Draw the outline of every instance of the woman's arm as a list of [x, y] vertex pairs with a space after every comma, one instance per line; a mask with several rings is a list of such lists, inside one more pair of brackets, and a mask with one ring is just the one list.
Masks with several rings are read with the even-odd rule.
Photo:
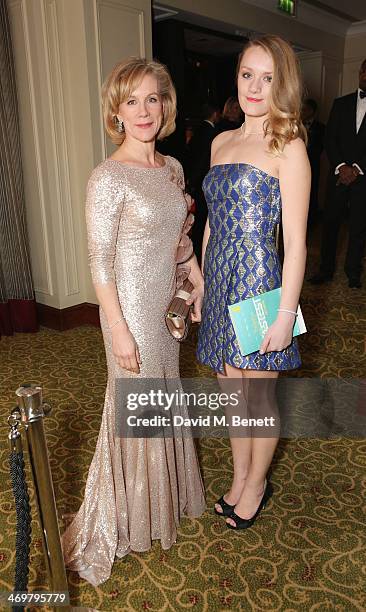
[[93, 283], [99, 303], [105, 315], [112, 337], [112, 350], [118, 364], [123, 368], [137, 373], [139, 369], [140, 358], [137, 346], [124, 318], [120, 305], [115, 281], [114, 268], [115, 251], [119, 224], [123, 206], [123, 195], [113, 176], [106, 176], [104, 171], [98, 168], [93, 173], [88, 185], [86, 205], [86, 217], [89, 260]]
[[[296, 312], [302, 287], [306, 261], [306, 234], [311, 178], [311, 172], [304, 142], [298, 138], [286, 146], [279, 163], [279, 176], [282, 204], [282, 220], [284, 244], [284, 260], [282, 278], [282, 286], [280, 308]], [[284, 349], [291, 343], [293, 327], [295, 320], [295, 316], [287, 312], [279, 312], [276, 321], [269, 329], [262, 343], [260, 352], [264, 352]]]
[[306, 235], [310, 188], [311, 184], [311, 172], [305, 146], [301, 139], [297, 139], [285, 148], [286, 158], [281, 160], [279, 174], [282, 204], [282, 221], [284, 245], [284, 258], [282, 280], [281, 308], [296, 310], [303, 282], [306, 260]]
[[112, 338], [112, 351], [117, 362], [121, 368], [131, 371], [139, 374], [141, 361], [137, 345], [133, 336], [129, 329], [122, 313], [119, 301], [115, 282], [109, 282], [104, 284], [93, 283], [98, 301], [106, 317]]

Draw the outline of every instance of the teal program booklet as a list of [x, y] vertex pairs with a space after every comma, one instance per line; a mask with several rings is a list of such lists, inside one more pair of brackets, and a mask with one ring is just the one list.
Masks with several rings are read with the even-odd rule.
[[[281, 296], [281, 287], [278, 288], [228, 306], [229, 312], [238, 342], [241, 354], [244, 356], [259, 350], [263, 339], [270, 325], [276, 320]], [[297, 315], [293, 331], [293, 336], [297, 336], [306, 332], [306, 328], [301, 310], [299, 305], [297, 311]]]

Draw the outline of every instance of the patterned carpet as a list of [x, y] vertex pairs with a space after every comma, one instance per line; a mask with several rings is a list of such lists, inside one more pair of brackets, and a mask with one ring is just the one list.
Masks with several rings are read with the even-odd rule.
[[[164, 553], [157, 541], [148, 553], [131, 555], [115, 563], [111, 579], [99, 588], [93, 588], [73, 573], [68, 574], [72, 606], [99, 610], [204, 611], [228, 610], [261, 611], [366, 611], [366, 440], [339, 438], [325, 440], [309, 439], [281, 441], [273, 465], [274, 496], [253, 528], [241, 534], [225, 528], [224, 522], [211, 512], [213, 503], [230, 485], [231, 457], [228, 441], [224, 439], [204, 439], [199, 442], [199, 454], [207, 495], [208, 509], [201, 519], [181, 521], [177, 545]], [[44, 328], [37, 334], [18, 334], [0, 341], [1, 379], [0, 542], [0, 590], [11, 590], [13, 582], [15, 513], [9, 480], [6, 418], [14, 404], [14, 391], [22, 382], [42, 383], [45, 398], [54, 408], [45, 423], [59, 516], [75, 511], [81, 503], [86, 474], [93, 454], [101, 417], [106, 375], [103, 346], [100, 331], [92, 327], [84, 327], [61, 333]], [[304, 367], [291, 375], [297, 377], [366, 378], [365, 343], [366, 329], [365, 290], [348, 289], [344, 275], [340, 271], [335, 281], [325, 287], [313, 287], [305, 283], [301, 302], [309, 333], [299, 339]], [[34, 520], [31, 553], [30, 586], [32, 590], [47, 588], [39, 530]], [[181, 366], [183, 376], [212, 376], [210, 372], [194, 361], [195, 331], [182, 349]], [[315, 268], [316, 250], [310, 249], [310, 260]]]

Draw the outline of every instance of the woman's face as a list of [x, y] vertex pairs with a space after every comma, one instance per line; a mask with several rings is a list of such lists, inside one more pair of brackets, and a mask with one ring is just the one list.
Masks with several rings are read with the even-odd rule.
[[134, 90], [128, 99], [120, 104], [119, 109], [118, 118], [123, 121], [125, 133], [127, 137], [131, 137], [142, 142], [149, 142], [155, 140], [161, 126], [163, 115], [163, 105], [158, 90], [158, 83], [156, 78], [152, 74], [145, 75], [139, 86]]
[[254, 46], [247, 49], [242, 58], [238, 75], [238, 98], [241, 108], [247, 116], [260, 117], [266, 115], [269, 110], [269, 96], [272, 85], [273, 73], [274, 70], [273, 61], [270, 55], [260, 47]]

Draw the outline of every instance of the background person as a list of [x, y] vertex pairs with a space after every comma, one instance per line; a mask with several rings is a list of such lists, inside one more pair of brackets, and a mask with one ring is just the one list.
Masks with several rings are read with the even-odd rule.
[[202, 181], [210, 166], [210, 158], [211, 144], [213, 139], [217, 134], [216, 125], [220, 118], [220, 110], [217, 105], [209, 103], [204, 105], [202, 109], [202, 115], [203, 119], [194, 131], [188, 147], [187, 175], [190, 192], [195, 201], [195, 221], [192, 230], [192, 239], [195, 253], [200, 264], [201, 261], [201, 254], [203, 234], [207, 217], [207, 204], [202, 189]]
[[241, 125], [244, 119], [244, 114], [241, 108], [238, 100], [236, 96], [230, 96], [226, 101], [222, 113], [222, 117], [217, 126], [217, 133], [224, 131], [236, 129]]
[[311, 168], [311, 187], [309, 209], [309, 224], [313, 224], [317, 219], [319, 215], [319, 206], [318, 199], [320, 172], [320, 160], [324, 145], [324, 136], [325, 128], [324, 124], [317, 120], [316, 117], [318, 107], [317, 103], [314, 99], [308, 98], [304, 100], [302, 108], [302, 120], [307, 132], [307, 151]]
[[362, 259], [364, 253], [366, 237], [366, 80], [366, 58], [360, 67], [359, 76], [359, 89], [355, 92], [336, 99], [333, 104], [326, 130], [325, 147], [330, 164], [326, 199], [323, 217], [323, 223], [321, 247], [321, 260], [319, 273], [309, 279], [312, 284], [320, 284], [332, 280], [335, 269], [338, 236], [344, 210], [347, 203], [349, 203], [349, 235], [344, 270], [348, 278], [349, 288], [361, 288]]

